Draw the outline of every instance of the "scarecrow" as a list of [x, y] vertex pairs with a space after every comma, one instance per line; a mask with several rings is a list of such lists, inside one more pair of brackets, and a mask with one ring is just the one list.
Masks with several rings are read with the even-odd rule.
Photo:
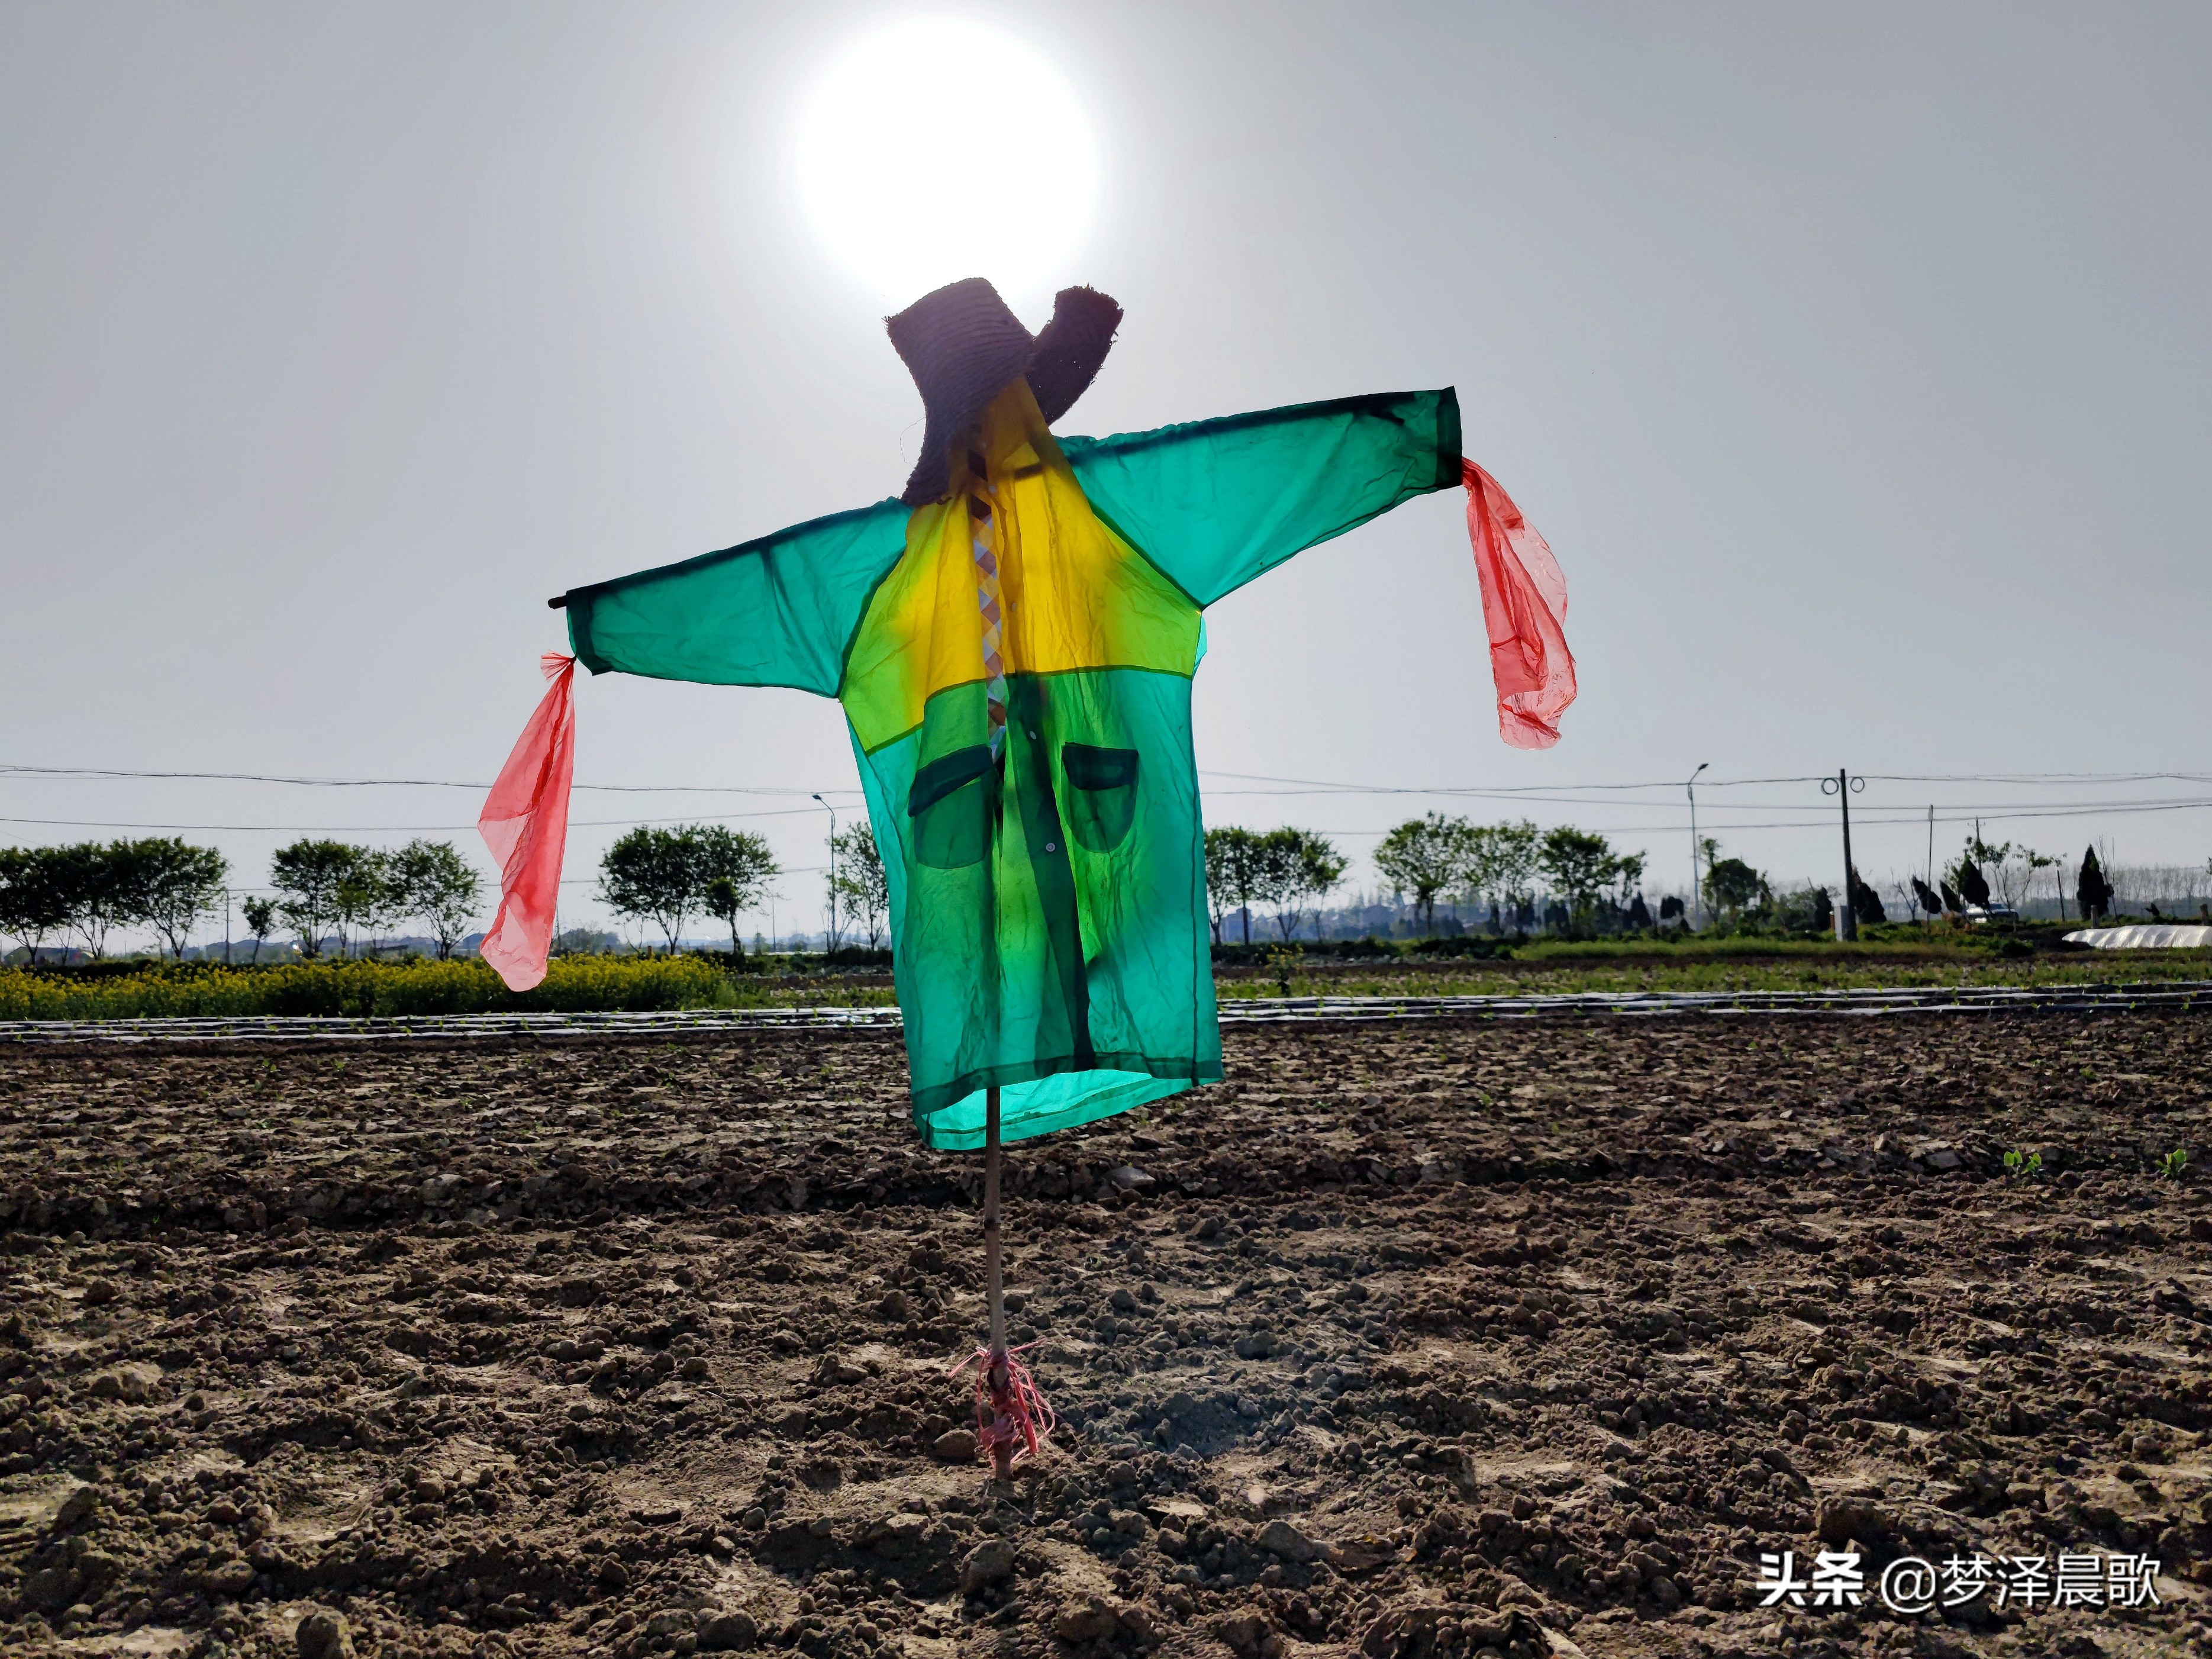
[[1095, 440], [1052, 431], [1095, 377], [1123, 316], [1115, 301], [1086, 287], [1062, 290], [1046, 328], [1032, 337], [988, 282], [974, 277], [935, 290], [888, 321], [890, 338], [917, 382], [927, 415], [921, 457], [900, 495], [684, 562], [571, 590], [550, 602], [566, 610], [574, 656], [545, 659], [553, 684], [486, 805], [482, 828], [502, 869], [503, 902], [482, 951], [514, 988], [533, 986], [545, 973], [573, 761], [572, 666], [718, 684], [795, 686], [842, 702], [888, 880], [896, 984], [910, 1065], [913, 1123], [928, 1147], [983, 1150], [989, 1345], [977, 1352], [980, 1436], [1001, 1474], [1035, 1444], [1041, 1401], [1004, 1340], [998, 1224], [998, 1147], [1127, 1110], [1222, 1078], [1190, 712], [1191, 680], [1205, 650], [1203, 609], [1294, 555], [1428, 491], [1463, 487], [1506, 743], [1548, 747], [1576, 688], [1564, 637], [1565, 584], [1548, 550], [1487, 473], [1462, 459], [1458, 407], [1451, 389], [1358, 396]]

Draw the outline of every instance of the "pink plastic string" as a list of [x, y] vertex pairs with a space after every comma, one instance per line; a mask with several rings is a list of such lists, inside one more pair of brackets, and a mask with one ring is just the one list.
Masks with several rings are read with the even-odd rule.
[[1039, 1343], [1034, 1342], [1006, 1351], [1004, 1358], [1005, 1378], [1002, 1385], [994, 1388], [989, 1378], [994, 1365], [990, 1348], [981, 1346], [948, 1374], [956, 1377], [970, 1366], [975, 1367], [975, 1397], [979, 1455], [989, 1460], [1001, 1444], [1013, 1447], [1012, 1463], [1036, 1455], [1056, 1425], [1056, 1416], [1037, 1386], [1030, 1371], [1016, 1356]]
[[1559, 740], [1559, 718], [1577, 696], [1576, 666], [1562, 631], [1567, 605], [1566, 580], [1546, 541], [1529, 525], [1495, 479], [1471, 461], [1462, 461], [1462, 481], [1468, 493], [1468, 525], [1479, 577], [1498, 700], [1501, 737], [1510, 747], [1547, 749]]
[[481, 954], [513, 992], [531, 989], [545, 978], [557, 903], [574, 764], [574, 720], [572, 695], [574, 658], [550, 652], [541, 658], [542, 672], [551, 683], [490, 791], [479, 818], [479, 830], [501, 872], [501, 899], [493, 925], [482, 941]]

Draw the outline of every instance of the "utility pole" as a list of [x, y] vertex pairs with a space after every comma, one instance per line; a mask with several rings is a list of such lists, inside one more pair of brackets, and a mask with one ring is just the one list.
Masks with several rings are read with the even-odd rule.
[[1822, 792], [1838, 796], [1841, 815], [1844, 872], [1844, 882], [1842, 901], [1835, 908], [1835, 935], [1839, 941], [1855, 941], [1857, 936], [1856, 912], [1852, 903], [1852, 878], [1855, 873], [1851, 848], [1848, 808], [1849, 794], [1864, 790], [1864, 778], [1849, 775], [1847, 769], [1840, 769], [1835, 778], [1822, 780]]
[[1928, 806], [1927, 817], [1927, 886], [1930, 895], [1940, 895], [1940, 890], [1937, 886], [1933, 861], [1934, 807], [1932, 803]]
[[818, 793], [811, 796], [819, 804], [823, 805], [830, 817], [829, 903], [829, 932], [825, 939], [825, 964], [835, 948], [837, 931], [836, 817], [835, 811]]
[[1699, 865], [1700, 854], [1695, 814], [1694, 783], [1697, 776], [1710, 766], [1710, 763], [1703, 763], [1693, 772], [1685, 786], [1689, 802], [1692, 860], [1691, 908], [1692, 919], [1691, 927], [1693, 931], [1701, 924]]

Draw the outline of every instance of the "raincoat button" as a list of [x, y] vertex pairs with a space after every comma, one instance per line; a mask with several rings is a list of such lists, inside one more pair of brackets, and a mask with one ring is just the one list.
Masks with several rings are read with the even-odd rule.
[[1055, 842], [1047, 842], [1043, 850], [1048, 854], [1055, 854], [1058, 849]]

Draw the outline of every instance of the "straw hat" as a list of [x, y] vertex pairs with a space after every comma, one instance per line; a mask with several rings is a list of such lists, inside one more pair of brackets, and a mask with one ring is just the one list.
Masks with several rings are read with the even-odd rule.
[[948, 452], [998, 394], [1018, 378], [1025, 376], [1047, 423], [1058, 420], [1091, 384], [1109, 349], [1123, 313], [1115, 301], [1087, 287], [1070, 287], [1057, 294], [1053, 317], [1039, 334], [1032, 336], [985, 278], [968, 278], [939, 288], [886, 320], [890, 339], [921, 392], [927, 417], [921, 455], [900, 498], [909, 507], [943, 498], [950, 489]]

